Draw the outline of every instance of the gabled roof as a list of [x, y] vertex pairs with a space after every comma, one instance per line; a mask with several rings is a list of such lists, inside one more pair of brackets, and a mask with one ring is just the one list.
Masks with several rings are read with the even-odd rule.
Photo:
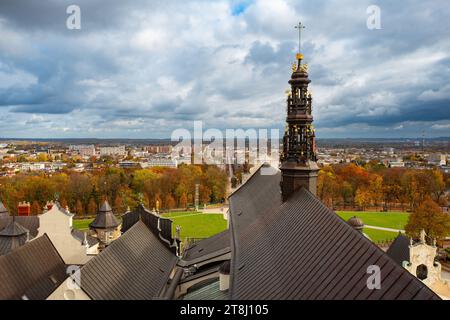
[[0, 295], [0, 300], [24, 299], [37, 300], [42, 300], [47, 298], [67, 277], [65, 264], [46, 234], [28, 243], [8, 254], [0, 257], [0, 282], [1, 286]]
[[[304, 188], [296, 192], [285, 202], [281, 203], [280, 186], [280, 172], [273, 175], [262, 175], [260, 169], [241, 189], [230, 197], [230, 226], [232, 237], [231, 292], [230, 299], [280, 299], [313, 300], [330, 299], [334, 300], [347, 299], [373, 300], [380, 299], [440, 299], [428, 287], [392, 260], [380, 249], [329, 209], [317, 198]], [[367, 286], [368, 268], [372, 264], [381, 268], [381, 290], [369, 290]]]
[[82, 289], [94, 300], [147, 300], [158, 298], [163, 289], [167, 283], [170, 274], [177, 261], [177, 257], [150, 231], [142, 221], [138, 221], [129, 230], [116, 240], [98, 255], [92, 259], [81, 269]]
[[393, 242], [388, 249], [386, 253], [396, 262], [400, 265], [402, 265], [403, 261], [410, 261], [410, 248], [409, 250], [410, 242], [410, 238], [402, 234], [399, 234]]
[[112, 209], [107, 201], [105, 201], [101, 207], [98, 213], [93, 222], [91, 222], [89, 226], [90, 228], [103, 229], [112, 229], [118, 227], [120, 223], [119, 222], [114, 215]]

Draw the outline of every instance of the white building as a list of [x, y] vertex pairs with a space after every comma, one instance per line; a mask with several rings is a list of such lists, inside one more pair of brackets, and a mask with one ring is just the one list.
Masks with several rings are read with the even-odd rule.
[[178, 164], [177, 160], [165, 158], [156, 158], [148, 160], [148, 162], [142, 162], [141, 165], [142, 168], [157, 167], [164, 167], [177, 168]]
[[87, 157], [95, 156], [96, 155], [95, 146], [93, 145], [73, 145], [69, 146], [69, 151], [79, 154], [80, 156]]
[[52, 207], [52, 208], [41, 215], [39, 215], [39, 225], [37, 238], [45, 234], [49, 237], [52, 242], [66, 264], [84, 265], [94, 255], [98, 254], [98, 241], [87, 235], [88, 234], [73, 229], [72, 224], [73, 214], [56, 203]]
[[125, 147], [126, 146], [107, 146], [105, 147], [100, 147], [100, 156], [126, 156], [127, 154]]

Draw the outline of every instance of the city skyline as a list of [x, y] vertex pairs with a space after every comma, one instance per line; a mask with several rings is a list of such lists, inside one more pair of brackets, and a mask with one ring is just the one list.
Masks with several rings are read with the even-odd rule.
[[450, 136], [449, 37], [445, 32], [450, 26], [446, 17], [450, 10], [444, 1], [436, 1], [432, 8], [423, 2], [412, 0], [397, 4], [380, 1], [381, 30], [368, 30], [367, 25], [369, 1], [322, 1], [309, 4], [305, 1], [239, 1], [195, 2], [119, 1], [106, 5], [99, 1], [77, 1], [81, 11], [81, 30], [69, 30], [66, 26], [68, 1], [37, 3], [18, 1], [3, 1], [0, 5], [0, 112], [1, 138], [170, 138], [172, 130], [179, 128], [192, 129], [193, 120], [203, 120], [205, 130], [209, 128], [283, 128], [285, 121], [285, 89], [298, 46], [296, 26], [300, 19], [307, 27], [302, 37], [305, 60], [309, 65], [314, 103], [313, 113], [319, 138], [421, 138], [424, 131], [427, 138]]

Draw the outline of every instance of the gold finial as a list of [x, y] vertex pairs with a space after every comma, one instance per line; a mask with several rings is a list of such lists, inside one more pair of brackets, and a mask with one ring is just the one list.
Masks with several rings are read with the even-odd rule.
[[307, 73], [308, 71], [308, 64], [302, 64], [301, 66], [300, 64], [299, 71], [302, 72], [303, 72]]
[[303, 60], [304, 58], [303, 54], [301, 53], [297, 53], [296, 55], [296, 59], [299, 60]]
[[292, 70], [294, 73], [297, 69], [297, 65], [298, 64], [294, 63], [292, 65]]

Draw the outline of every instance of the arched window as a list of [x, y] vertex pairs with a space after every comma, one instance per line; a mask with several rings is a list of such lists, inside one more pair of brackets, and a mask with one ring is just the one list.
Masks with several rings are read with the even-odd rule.
[[416, 274], [418, 279], [422, 280], [426, 279], [428, 275], [428, 270], [427, 268], [423, 263], [416, 268]]

